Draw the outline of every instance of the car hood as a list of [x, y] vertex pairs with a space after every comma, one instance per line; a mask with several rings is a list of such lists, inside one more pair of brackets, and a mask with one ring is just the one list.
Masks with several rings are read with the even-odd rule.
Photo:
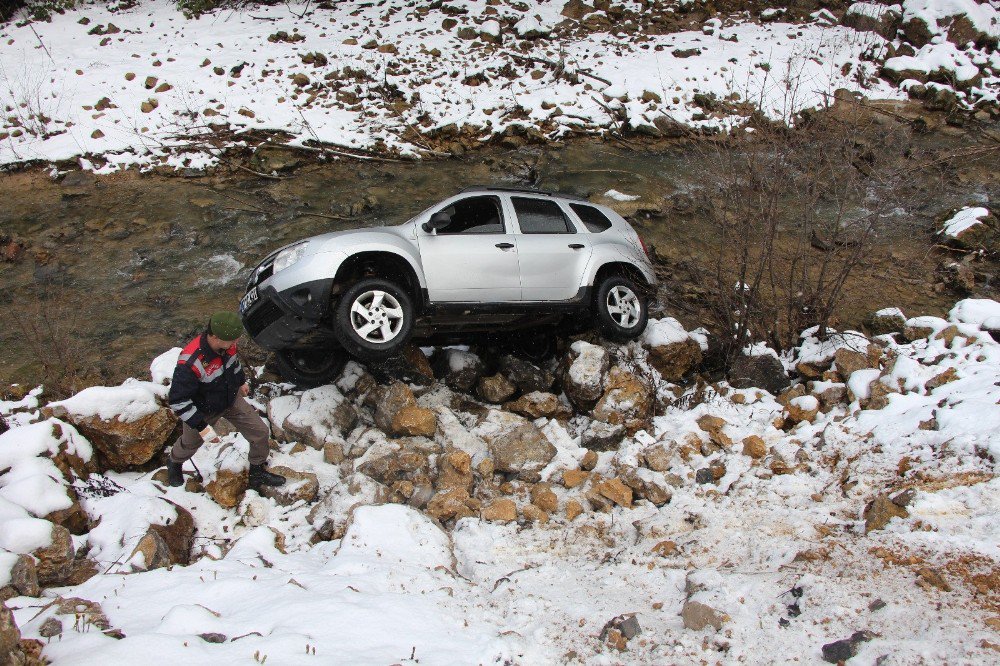
[[364, 242], [371, 239], [371, 237], [387, 234], [401, 239], [412, 240], [414, 236], [413, 224], [409, 222], [401, 225], [391, 226], [381, 226], [337, 231], [315, 236], [308, 239], [310, 244], [309, 253], [335, 251], [351, 245], [357, 242]]

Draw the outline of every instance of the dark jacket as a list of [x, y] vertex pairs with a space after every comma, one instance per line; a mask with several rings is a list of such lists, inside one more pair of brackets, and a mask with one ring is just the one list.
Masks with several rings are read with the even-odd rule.
[[191, 341], [182, 350], [175, 368], [168, 398], [171, 408], [180, 419], [193, 429], [201, 432], [208, 424], [207, 419], [222, 413], [235, 402], [240, 388], [246, 381], [245, 373], [236, 355], [237, 347], [235, 343], [221, 355], [214, 352], [207, 342], [207, 334], [202, 334]]

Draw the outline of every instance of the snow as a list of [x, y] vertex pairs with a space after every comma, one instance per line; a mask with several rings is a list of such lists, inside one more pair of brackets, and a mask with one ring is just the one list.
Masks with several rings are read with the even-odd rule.
[[989, 215], [989, 210], [982, 207], [966, 207], [957, 212], [950, 218], [943, 223], [941, 233], [949, 237], [956, 238], [964, 232], [975, 225], [983, 223], [983, 219]]
[[1000, 36], [1000, 15], [996, 9], [988, 3], [978, 3], [973, 0], [904, 0], [903, 5], [903, 23], [908, 22], [913, 19], [923, 20], [933, 34], [944, 34], [953, 17], [965, 15], [978, 30], [994, 37]]
[[[147, 0], [121, 12], [96, 4], [79, 5], [29, 26], [10, 23], [0, 28], [1, 104], [25, 111], [20, 135], [0, 142], [0, 164], [77, 158], [82, 167], [104, 173], [133, 166], [144, 169], [162, 166], [199, 169], [218, 163], [217, 139], [226, 147], [246, 147], [245, 132], [267, 130], [289, 133], [293, 147], [316, 141], [338, 149], [391, 151], [418, 157], [424, 148], [403, 138], [397, 127], [411, 125], [433, 129], [451, 125], [475, 127], [485, 140], [512, 127], [546, 125], [551, 139], [581, 130], [603, 134], [613, 123], [601, 94], [615, 99], [635, 125], [650, 125], [663, 114], [694, 127], [729, 129], [746, 121], [742, 116], [705, 116], [694, 102], [695, 93], [754, 100], [770, 118], [790, 120], [799, 109], [823, 106], [834, 89], [861, 90], [857, 81], [872, 78], [863, 92], [873, 98], [899, 99], [905, 94], [888, 83], [856, 72], [878, 73], [861, 55], [885, 42], [876, 35], [833, 25], [737, 22], [724, 28], [716, 18], [704, 23], [708, 29], [624, 39], [615, 34], [593, 33], [560, 43], [563, 69], [570, 77], [581, 70], [612, 83], [607, 88], [593, 77], [557, 78], [544, 66], [541, 80], [531, 76], [538, 63], [509, 56], [513, 36], [538, 24], [544, 32], [561, 20], [559, 3], [534, 0], [499, 10], [516, 26], [510, 35], [497, 18], [481, 18], [487, 0], [468, 0], [454, 30], [442, 29], [443, 12], [400, 7], [358, 10], [351, 2], [317, 9], [300, 18], [301, 8], [284, 5], [259, 6], [250, 11], [221, 10], [187, 21], [168, 0]], [[402, 109], [390, 106], [378, 87], [384, 82], [400, 88], [411, 101]], [[552, 42], [544, 38], [529, 41], [524, 57], [552, 60]], [[462, 26], [501, 37], [499, 48], [456, 36]], [[220, 259], [217, 280], [228, 280], [236, 268], [235, 258]], [[324, 52], [329, 64], [305, 64], [300, 57], [312, 52]], [[304, 42], [267, 41], [281, 30], [304, 37]], [[111, 35], [88, 34], [97, 26], [112, 23], [122, 31]], [[371, 41], [397, 47], [398, 56], [364, 46]], [[339, 87], [359, 93], [359, 102], [336, 98]], [[701, 54], [679, 60], [673, 50], [699, 48]], [[347, 64], [362, 74], [358, 83], [342, 73]], [[463, 83], [472, 72], [484, 74], [478, 87]], [[300, 87], [291, 80], [296, 73], [308, 76], [309, 84]], [[225, 140], [214, 131], [229, 126], [236, 132]], [[657, 93], [662, 102], [642, 101], [645, 91]], [[151, 98], [158, 104], [146, 114], [139, 107]], [[788, 94], [788, 81], [799, 81], [798, 94]], [[157, 77], [150, 89], [144, 84], [149, 76]]]
[[886, 69], [897, 71], [918, 71], [928, 75], [941, 70], [948, 72], [957, 82], [965, 82], [974, 80], [980, 73], [978, 66], [974, 63], [968, 53], [960, 50], [953, 43], [945, 41], [937, 44], [928, 44], [922, 47], [912, 56], [899, 56], [887, 59], [884, 65]]
[[175, 347], [156, 357], [151, 364], [150, 371], [153, 383], [169, 387], [172, 381], [173, 374], [177, 364], [178, 359], [182, 351], [181, 347]]
[[798, 349], [797, 362], [804, 363], [821, 364], [833, 358], [838, 350], [845, 349], [862, 353], [866, 353], [869, 343], [867, 339], [862, 333], [855, 331], [848, 331], [840, 332], [829, 330], [826, 338], [821, 340], [818, 336], [818, 327], [813, 327], [808, 329], [801, 334], [802, 342]]
[[25, 517], [8, 519], [3, 522], [0, 531], [0, 548], [16, 554], [27, 554], [50, 545], [52, 541], [53, 524], [43, 519]]
[[965, 299], [957, 302], [948, 315], [952, 321], [974, 325], [984, 329], [993, 330], [1000, 330], [1000, 303], [991, 299]]
[[89, 515], [101, 522], [87, 534], [88, 554], [91, 559], [99, 564], [102, 570], [126, 572], [132, 571], [126, 560], [146, 533], [150, 525], [167, 525], [177, 519], [177, 509], [164, 499], [155, 487], [148, 481], [130, 485], [129, 492], [117, 494], [109, 497], [82, 498], [82, 504]]
[[670, 317], [666, 317], [659, 319], [650, 319], [641, 338], [642, 343], [650, 347], [658, 347], [686, 341], [691, 336], [677, 319]]
[[888, 13], [902, 14], [902, 8], [899, 4], [887, 5], [865, 2], [855, 2], [848, 8], [847, 13], [859, 15], [878, 19]]
[[97, 386], [88, 388], [65, 400], [49, 404], [54, 408], [62, 408], [71, 415], [81, 418], [95, 416], [105, 421], [116, 420], [124, 422], [134, 422], [158, 411], [162, 407], [157, 400], [165, 398], [167, 390], [163, 385], [129, 379], [120, 386], [116, 387]]

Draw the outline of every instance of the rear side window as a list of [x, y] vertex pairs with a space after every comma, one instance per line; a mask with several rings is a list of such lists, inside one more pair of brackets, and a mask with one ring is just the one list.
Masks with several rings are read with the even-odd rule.
[[608, 217], [598, 209], [590, 206], [579, 204], [570, 204], [571, 209], [574, 211], [590, 232], [595, 233], [600, 233], [612, 227], [612, 223]]
[[560, 234], [575, 233], [575, 229], [567, 218], [558, 204], [551, 200], [517, 197], [512, 197], [511, 200], [517, 216], [521, 232], [525, 234]]

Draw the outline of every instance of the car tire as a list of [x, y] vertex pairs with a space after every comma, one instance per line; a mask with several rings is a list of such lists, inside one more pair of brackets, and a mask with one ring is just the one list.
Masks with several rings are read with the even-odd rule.
[[334, 317], [334, 333], [347, 352], [361, 360], [376, 360], [388, 357], [399, 352], [408, 341], [413, 331], [415, 312], [409, 295], [396, 283], [380, 278], [367, 278], [359, 281], [345, 291], [336, 307]]
[[343, 349], [336, 348], [282, 350], [274, 353], [275, 365], [279, 375], [284, 379], [302, 388], [312, 388], [330, 383], [339, 376], [347, 362], [348, 356]]
[[641, 288], [633, 281], [625, 277], [615, 276], [604, 279], [596, 290], [594, 307], [598, 331], [605, 338], [614, 342], [624, 343], [638, 338], [646, 328], [648, 317], [648, 308], [646, 299]]

